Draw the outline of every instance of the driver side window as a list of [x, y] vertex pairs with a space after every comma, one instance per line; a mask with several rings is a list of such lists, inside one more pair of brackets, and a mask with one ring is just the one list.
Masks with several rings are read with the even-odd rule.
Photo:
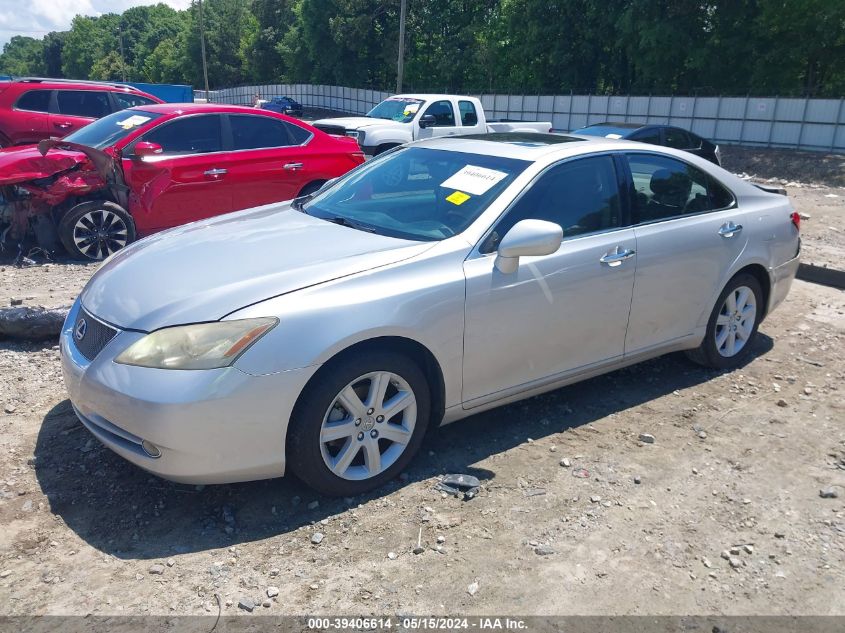
[[219, 115], [208, 115], [190, 116], [172, 121], [155, 128], [143, 136], [141, 140], [159, 144], [162, 148], [162, 154], [198, 154], [222, 151], [221, 119]]
[[455, 120], [454, 111], [451, 102], [447, 100], [442, 100], [433, 103], [427, 108], [423, 116], [428, 115], [434, 115], [436, 122], [430, 127], [451, 127], [455, 126]]
[[547, 171], [517, 200], [482, 246], [481, 252], [493, 252], [504, 235], [518, 222], [525, 219], [538, 219], [556, 223], [563, 228], [564, 239], [620, 227], [620, 196], [615, 167], [611, 156], [599, 156], [570, 161], [551, 168]]

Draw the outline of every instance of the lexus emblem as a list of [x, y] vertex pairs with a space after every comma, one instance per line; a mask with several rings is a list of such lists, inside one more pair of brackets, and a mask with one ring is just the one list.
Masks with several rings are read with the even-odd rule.
[[81, 341], [85, 336], [87, 329], [87, 322], [84, 317], [81, 317], [76, 323], [73, 331], [74, 337], [77, 341]]

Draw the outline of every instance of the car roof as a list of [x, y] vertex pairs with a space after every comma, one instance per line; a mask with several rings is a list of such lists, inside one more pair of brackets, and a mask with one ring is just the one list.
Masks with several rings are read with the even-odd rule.
[[157, 113], [165, 115], [172, 114], [218, 113], [226, 113], [259, 114], [263, 116], [274, 116], [275, 113], [251, 106], [244, 106], [224, 104], [206, 103], [163, 103], [137, 106], [134, 109]]
[[12, 84], [31, 86], [44, 89], [78, 89], [87, 90], [104, 89], [115, 91], [137, 93], [146, 95], [146, 93], [135, 87], [130, 85], [105, 81], [76, 80], [66, 79], [31, 77], [13, 77], [2, 81]]
[[468, 99], [469, 97], [462, 95], [456, 95], [432, 93], [403, 93], [405, 94], [392, 95], [387, 99], [406, 98], [419, 99], [424, 101], [448, 99], [454, 98], [463, 99]]
[[416, 142], [413, 146], [442, 150], [490, 155], [529, 161], [539, 161], [550, 155], [560, 158], [571, 155], [576, 155], [605, 150], [642, 149], [644, 145], [636, 142], [570, 134], [512, 133], [492, 133], [488, 134], [437, 137]]

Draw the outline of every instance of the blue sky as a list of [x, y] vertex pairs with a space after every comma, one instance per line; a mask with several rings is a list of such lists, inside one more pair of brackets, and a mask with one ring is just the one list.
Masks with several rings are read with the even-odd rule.
[[163, 2], [177, 9], [183, 9], [190, 5], [190, 0], [0, 0], [0, 50], [14, 35], [24, 35], [39, 38], [51, 31], [60, 31], [69, 29], [73, 17], [78, 14], [93, 16], [109, 13], [120, 13], [133, 6], [154, 4]]

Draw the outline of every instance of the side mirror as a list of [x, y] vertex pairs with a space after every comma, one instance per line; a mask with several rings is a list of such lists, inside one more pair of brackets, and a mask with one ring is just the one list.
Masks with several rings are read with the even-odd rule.
[[431, 114], [426, 114], [421, 117], [419, 123], [419, 127], [422, 129], [436, 125], [436, 117]]
[[497, 251], [495, 262], [496, 268], [503, 273], [508, 274], [517, 272], [520, 256], [540, 256], [552, 254], [560, 247], [563, 237], [563, 229], [557, 224], [547, 221], [532, 219], [528, 219], [517, 222], [502, 239]]
[[140, 141], [134, 145], [134, 155], [140, 158], [157, 155], [162, 153], [163, 149], [159, 144], [145, 141]]

